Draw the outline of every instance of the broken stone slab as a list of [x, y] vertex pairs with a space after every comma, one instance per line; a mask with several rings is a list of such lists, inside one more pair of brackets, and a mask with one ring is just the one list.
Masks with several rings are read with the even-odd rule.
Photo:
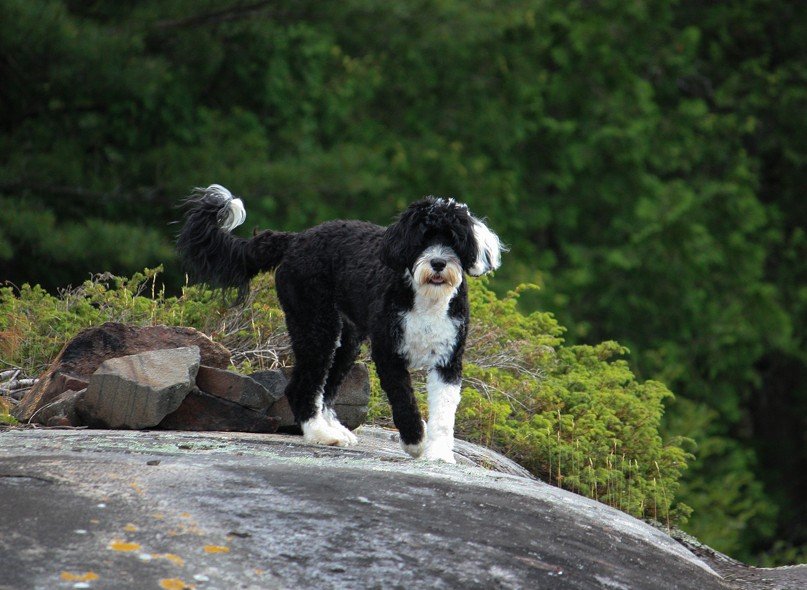
[[338, 391], [334, 408], [341, 423], [351, 430], [356, 429], [365, 422], [369, 409], [370, 392], [369, 371], [364, 364], [356, 363], [345, 378]]
[[198, 389], [193, 389], [184, 399], [177, 410], [165, 417], [160, 423], [158, 428], [168, 430], [207, 431], [230, 431], [260, 433], [276, 433], [279, 423], [279, 419], [245, 407], [237, 403], [207, 393]]
[[272, 404], [277, 400], [278, 396], [270, 394], [269, 390], [260, 383], [250, 377], [226, 370], [201, 365], [196, 377], [196, 385], [201, 391], [259, 412], [265, 413]]
[[[367, 418], [370, 395], [369, 374], [365, 365], [357, 362], [351, 369], [338, 390], [334, 408], [341, 423], [350, 430], [354, 430], [364, 423]], [[293, 415], [284, 391], [291, 374], [291, 366], [280, 369], [255, 372], [249, 376], [265, 387], [278, 400], [268, 409], [268, 414], [280, 418], [279, 431], [300, 433], [299, 427], [295, 422]]]
[[78, 426], [82, 424], [77, 409], [77, 405], [86, 391], [86, 387], [77, 390], [69, 389], [60, 394], [52, 401], [46, 405], [42, 406], [35, 414], [32, 421], [50, 426]]
[[287, 398], [284, 396], [269, 408], [268, 413], [278, 419], [278, 432], [289, 434], [302, 434], [302, 430], [296, 422]]
[[78, 405], [78, 410], [83, 423], [93, 427], [138, 429], [155, 427], [169, 414], [176, 410], [193, 387], [200, 363], [200, 349], [196, 346], [151, 351], [105, 360], [92, 376], [85, 394]]
[[55, 385], [64, 392], [69, 390], [80, 391], [88, 386], [89, 382], [89, 377], [85, 378], [82, 378], [78, 376], [64, 373], [59, 373], [55, 378]]
[[230, 351], [193, 328], [161, 325], [142, 327], [113, 322], [108, 322], [101, 325], [84, 330], [67, 343], [38, 381], [24, 396], [14, 411], [14, 417], [22, 422], [28, 422], [37, 410], [54, 400], [58, 395], [71, 388], [76, 389], [75, 384], [68, 384], [69, 379], [88, 380], [104, 361], [113, 358], [142, 353], [150, 350], [194, 346], [199, 347], [202, 364], [217, 368], [226, 368], [230, 362]]

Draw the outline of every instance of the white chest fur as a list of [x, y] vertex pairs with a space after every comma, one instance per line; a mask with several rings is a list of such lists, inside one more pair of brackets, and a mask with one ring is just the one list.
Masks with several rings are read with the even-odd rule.
[[455, 319], [448, 316], [448, 301], [442, 300], [436, 301], [416, 296], [415, 303], [412, 309], [401, 314], [403, 337], [398, 351], [408, 360], [409, 369], [429, 368], [447, 362], [450, 358], [456, 345], [457, 335], [461, 320]]

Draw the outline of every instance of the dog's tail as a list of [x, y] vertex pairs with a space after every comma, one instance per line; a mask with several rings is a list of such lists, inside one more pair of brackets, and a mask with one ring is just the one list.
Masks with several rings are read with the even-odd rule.
[[204, 188], [197, 188], [185, 202], [187, 208], [184, 224], [177, 238], [177, 247], [184, 269], [192, 283], [205, 283], [214, 288], [238, 288], [238, 302], [242, 301], [248, 292], [250, 280], [260, 272], [272, 270], [279, 265], [294, 234], [285, 232], [264, 231], [248, 239], [233, 236], [230, 232], [245, 221], [246, 213], [241, 199], [233, 197], [229, 190], [220, 185], [215, 184]]

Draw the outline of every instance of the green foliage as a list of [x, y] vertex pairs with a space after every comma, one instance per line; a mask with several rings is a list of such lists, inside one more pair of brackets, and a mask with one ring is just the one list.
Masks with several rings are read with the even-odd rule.
[[[470, 336], [462, 403], [456, 420], [459, 435], [499, 450], [550, 483], [589, 496], [638, 516], [674, 523], [687, 515], [687, 506], [675, 503], [678, 481], [691, 456], [674, 441], [664, 443], [659, 432], [664, 400], [672, 394], [658, 382], [639, 383], [621, 357], [627, 350], [612, 341], [595, 346], [562, 346], [563, 329], [550, 314], [535, 312], [525, 316], [517, 308], [519, 293], [531, 287], [523, 286], [500, 299], [482, 283], [474, 281], [470, 292], [474, 321]], [[259, 278], [244, 308], [227, 308], [220, 297], [196, 287], [186, 288], [180, 297], [166, 296], [158, 281], [159, 269], [147, 270], [128, 279], [104, 274], [56, 297], [26, 284], [16, 294], [10, 287], [0, 290], [0, 356], [4, 362], [32, 374], [42, 370], [68, 339], [82, 329], [108, 321], [123, 321], [138, 325], [191, 325], [207, 332], [234, 351], [234, 363], [244, 372], [289, 362], [288, 347], [283, 330], [283, 316], [276, 299], [270, 275]], [[389, 423], [389, 409], [373, 372], [371, 419], [378, 423]]]
[[[0, 359], [3, 363], [20, 368], [25, 374], [35, 375], [44, 370], [66, 342], [82, 330], [108, 321], [121, 322], [142, 326], [162, 324], [194, 327], [206, 333], [233, 351], [233, 362], [241, 368], [255, 370], [282, 365], [287, 361], [288, 346], [282, 314], [274, 294], [272, 276], [261, 277], [254, 282], [255, 290], [243, 307], [230, 308], [221, 295], [196, 286], [184, 287], [180, 296], [167, 296], [160, 278], [161, 266], [126, 278], [104, 273], [86, 281], [78, 288], [62, 291], [56, 297], [38, 286], [23, 285], [19, 290], [8, 287], [0, 288]], [[260, 290], [261, 298], [255, 295]]]
[[10, 414], [10, 409], [9, 405], [4, 402], [4, 400], [0, 399], [0, 424], [15, 425], [19, 422]]
[[689, 525], [706, 542], [743, 559], [767, 552], [777, 536], [796, 548], [807, 542], [806, 489], [807, 453], [801, 434], [807, 427], [807, 214], [803, 195], [807, 180], [807, 64], [803, 58], [807, 3], [776, 0], [701, 1], [457, 0], [398, 2], [282, 0], [270, 3], [200, 0], [83, 3], [60, 0], [5, 0], [0, 6], [0, 154], [0, 278], [50, 289], [79, 284], [100, 267], [122, 275], [164, 261], [171, 294], [183, 283], [170, 248], [176, 202], [194, 186], [220, 182], [245, 196], [251, 224], [292, 231], [334, 217], [359, 217], [384, 224], [410, 200], [428, 193], [456, 196], [486, 215], [511, 248], [495, 288], [535, 281], [543, 290], [521, 297], [524, 309], [551, 309], [570, 330], [568, 341], [591, 344], [615, 338], [630, 348], [633, 371], [664, 383], [679, 394], [664, 420], [668, 434], [694, 438], [701, 450], [679, 493], [696, 510]]

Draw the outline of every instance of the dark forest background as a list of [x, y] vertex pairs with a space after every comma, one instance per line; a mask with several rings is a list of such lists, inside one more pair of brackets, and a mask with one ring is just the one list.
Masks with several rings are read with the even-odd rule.
[[695, 510], [686, 528], [705, 542], [744, 560], [804, 561], [807, 541], [807, 168], [806, 2], [768, 0], [706, 1], [600, 0], [344, 2], [160, 0], [144, 2], [0, 0], [0, 279], [58, 289], [102, 270], [123, 274], [165, 262], [167, 288], [178, 289], [184, 283], [171, 246], [178, 201], [195, 186], [221, 183], [245, 198], [249, 225], [294, 230], [334, 217], [355, 217], [386, 224], [407, 203], [425, 194], [455, 196], [487, 219], [512, 248], [492, 286], [501, 292], [525, 280], [542, 286], [524, 305], [553, 312], [569, 327], [567, 342], [618, 340], [631, 349], [631, 364], [639, 376], [663, 380], [677, 395], [666, 411], [666, 436], [692, 437], [697, 459], [689, 471], [680, 497]]

